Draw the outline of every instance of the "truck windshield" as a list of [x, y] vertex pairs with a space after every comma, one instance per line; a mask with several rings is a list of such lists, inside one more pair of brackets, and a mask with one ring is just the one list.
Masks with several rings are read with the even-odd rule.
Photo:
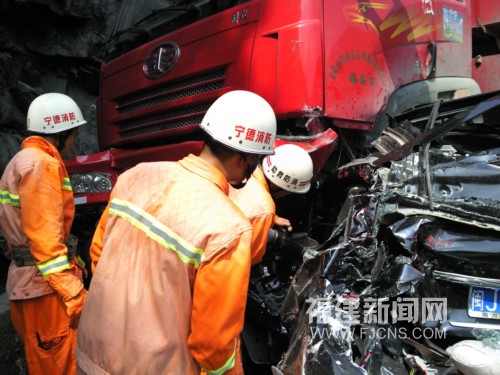
[[199, 20], [250, 0], [145, 0], [139, 1], [125, 0], [122, 6], [112, 33], [106, 44], [104, 55], [104, 60], [109, 61], [133, 49], [158, 37], [186, 26]]

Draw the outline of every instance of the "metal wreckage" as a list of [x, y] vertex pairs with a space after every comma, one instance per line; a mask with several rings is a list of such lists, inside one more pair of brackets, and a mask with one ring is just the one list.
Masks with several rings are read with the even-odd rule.
[[372, 145], [378, 150], [375, 155], [359, 159], [337, 168], [326, 194], [340, 196], [340, 190], [348, 193], [333, 226], [323, 225], [324, 239], [320, 241], [311, 240], [310, 233], [296, 233], [291, 236], [296, 247], [275, 246], [270, 248], [262, 264], [252, 271], [243, 341], [246, 353], [244, 358], [250, 373], [263, 373], [267, 364], [274, 374], [456, 374], [493, 374], [500, 364], [500, 316], [499, 294], [500, 287], [500, 97], [499, 91], [418, 108], [392, 119], [391, 124]]

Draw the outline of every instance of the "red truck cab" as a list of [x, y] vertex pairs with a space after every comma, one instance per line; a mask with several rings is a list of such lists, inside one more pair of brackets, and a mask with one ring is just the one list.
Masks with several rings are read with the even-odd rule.
[[246, 0], [137, 2], [125, 0], [114, 29], [107, 43], [100, 76], [100, 94], [97, 100], [97, 125], [100, 153], [77, 157], [67, 161], [77, 205], [106, 203], [112, 186], [121, 172], [143, 161], [177, 160], [187, 154], [199, 152], [202, 144], [198, 126], [205, 112], [217, 97], [230, 90], [241, 89], [252, 91], [264, 97], [274, 108], [278, 121], [278, 139], [309, 145], [321, 136], [326, 140], [309, 149], [320, 154], [315, 160], [316, 173], [320, 170], [340, 139], [350, 157], [362, 155], [370, 146], [371, 141], [387, 126], [390, 117], [439, 98], [448, 99], [479, 93], [479, 86], [471, 77], [471, 2], [462, 0], [381, 0], [376, 2], [308, 0]]
[[478, 83], [482, 92], [488, 92], [496, 90], [500, 87], [500, 50], [500, 2], [493, 0], [477, 0], [472, 3], [472, 33], [473, 37], [472, 64], [472, 76]]

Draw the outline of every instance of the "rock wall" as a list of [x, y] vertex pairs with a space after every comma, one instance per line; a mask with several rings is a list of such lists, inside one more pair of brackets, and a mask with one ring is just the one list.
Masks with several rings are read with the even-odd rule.
[[25, 126], [25, 117], [30, 103], [38, 95], [49, 92], [60, 92], [71, 96], [79, 105], [88, 124], [81, 127], [72, 156], [98, 152], [95, 122], [95, 100], [99, 91], [98, 79], [101, 56], [106, 37], [111, 30], [122, 0], [0, 0], [0, 173], [18, 148], [20, 142], [26, 137]]
[[[79, 105], [88, 123], [80, 128], [74, 149], [69, 157], [97, 152], [95, 101], [99, 91], [99, 70], [103, 46], [117, 15], [122, 0], [0, 0], [0, 173], [2, 173], [7, 163], [18, 150], [21, 142], [28, 134], [24, 131], [26, 114], [30, 103], [38, 95], [49, 92], [60, 92], [71, 96]], [[0, 374], [24, 375], [28, 373], [22, 345], [9, 320], [9, 311], [1, 312], [0, 320]], [[4, 291], [8, 264], [7, 258], [0, 250], [0, 297], [5, 297]], [[0, 237], [0, 249], [2, 245]]]

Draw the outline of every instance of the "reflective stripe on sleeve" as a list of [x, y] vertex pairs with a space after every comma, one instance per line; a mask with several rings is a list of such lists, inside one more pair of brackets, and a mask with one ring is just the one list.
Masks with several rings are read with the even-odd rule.
[[111, 215], [118, 216], [126, 220], [159, 244], [164, 247], [175, 252], [183, 262], [187, 264], [191, 263], [197, 269], [203, 258], [203, 250], [195, 247], [185, 241], [150, 214], [129, 202], [114, 198], [110, 205], [109, 212]]
[[19, 195], [13, 194], [8, 191], [4, 190], [0, 190], [0, 203], [3, 204], [9, 204], [13, 206], [14, 207], [20, 207], [20, 200]]
[[236, 352], [236, 346], [235, 344], [235, 348], [231, 356], [226, 362], [223, 366], [216, 370], [211, 371], [201, 366], [206, 373], [210, 375], [219, 375], [233, 368], [235, 364]]
[[86, 266], [86, 262], [79, 256], [78, 255], [77, 259], [81, 266], [82, 265], [84, 267]]
[[64, 177], [64, 183], [63, 181], [62, 189], [65, 190], [72, 191], [72, 187], [70, 181], [70, 179], [66, 177], [65, 179]]
[[69, 258], [65, 255], [62, 256], [58, 257], [41, 264], [37, 265], [38, 269], [42, 275], [42, 276], [46, 276], [63, 270], [71, 267], [70, 266], [68, 259]]

